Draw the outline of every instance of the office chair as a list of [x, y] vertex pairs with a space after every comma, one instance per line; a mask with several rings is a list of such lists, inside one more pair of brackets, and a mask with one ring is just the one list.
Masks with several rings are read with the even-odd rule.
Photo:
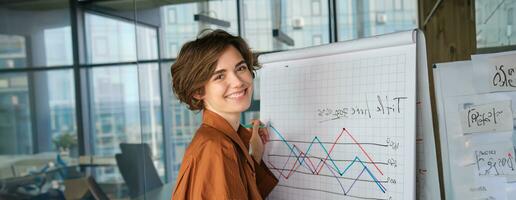
[[116, 161], [120, 172], [129, 189], [129, 193], [131, 198], [133, 198], [141, 195], [145, 192], [163, 186], [163, 184], [154, 165], [152, 161], [150, 149], [148, 145], [144, 143], [140, 144], [135, 144], [121, 143], [120, 146], [122, 153], [115, 155]]

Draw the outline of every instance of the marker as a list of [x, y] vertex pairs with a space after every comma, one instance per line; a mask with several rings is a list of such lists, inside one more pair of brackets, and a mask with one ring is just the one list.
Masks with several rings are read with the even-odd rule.
[[[253, 125], [251, 124], [250, 124], [241, 125], [245, 128], [253, 128]], [[266, 125], [261, 124], [259, 127], [260, 128], [266, 128]]]

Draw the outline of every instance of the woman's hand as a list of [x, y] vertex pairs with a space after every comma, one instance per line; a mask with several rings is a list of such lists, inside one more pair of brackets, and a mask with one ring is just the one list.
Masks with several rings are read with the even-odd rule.
[[260, 126], [261, 122], [258, 120], [254, 120], [251, 122], [253, 126], [251, 132], [252, 130], [252, 135], [249, 142], [250, 150], [250, 154], [259, 165], [261, 162], [265, 144], [269, 141], [269, 134], [267, 128], [260, 128]]

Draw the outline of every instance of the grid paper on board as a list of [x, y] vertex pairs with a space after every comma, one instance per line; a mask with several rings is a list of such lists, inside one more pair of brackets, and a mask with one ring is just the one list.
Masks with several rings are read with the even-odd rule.
[[415, 95], [416, 44], [404, 45], [279, 62], [264, 63], [264, 68], [260, 71], [261, 120], [270, 123], [271, 140], [264, 155], [264, 161], [281, 181], [268, 198], [273, 199], [410, 199], [414, 198], [415, 154]]

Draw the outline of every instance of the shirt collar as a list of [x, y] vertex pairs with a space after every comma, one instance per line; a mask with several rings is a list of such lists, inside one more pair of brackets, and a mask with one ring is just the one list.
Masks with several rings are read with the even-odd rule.
[[[248, 140], [245, 142], [249, 142], [248, 138], [250, 138], [249, 131], [240, 125], [238, 129], [238, 132], [234, 130], [227, 120], [226, 120], [221, 116], [214, 112], [207, 109], [203, 109], [203, 118], [202, 123], [213, 128], [214, 128], [223, 133], [231, 139], [240, 149], [246, 158], [248, 163], [254, 172], [254, 164], [252, 159], [248, 152], [248, 145], [245, 145], [243, 140]], [[243, 137], [239, 136], [240, 133]]]
[[237, 133], [232, 127], [227, 120], [226, 121], [223, 117], [216, 113], [210, 110], [204, 108], [203, 113], [203, 118], [202, 123], [214, 128], [226, 134], [229, 134], [234, 133], [238, 137]]

